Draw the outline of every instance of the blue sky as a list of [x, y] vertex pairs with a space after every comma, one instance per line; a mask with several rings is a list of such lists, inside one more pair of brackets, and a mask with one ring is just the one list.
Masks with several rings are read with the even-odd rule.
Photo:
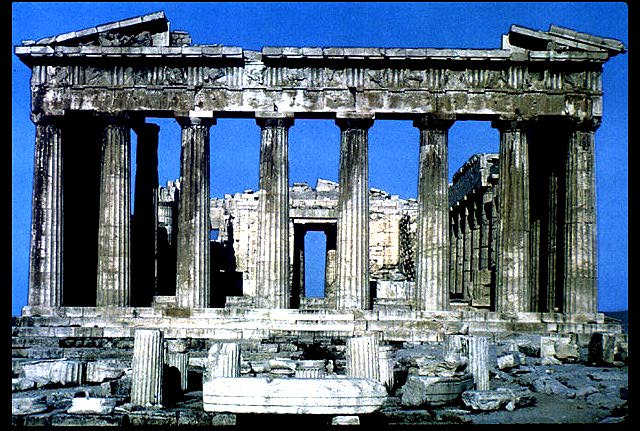
[[[12, 43], [54, 35], [161, 10], [165, 11], [173, 30], [189, 30], [195, 44], [220, 44], [258, 50], [263, 46], [336, 46], [470, 48], [499, 48], [502, 34], [507, 33], [512, 23], [543, 31], [553, 24], [620, 40], [628, 47], [628, 12], [626, 3], [246, 3], [12, 3]], [[596, 137], [596, 170], [598, 215], [600, 311], [628, 309], [628, 246], [628, 58], [626, 54], [612, 58], [604, 67], [604, 119]], [[12, 55], [12, 311], [15, 316], [26, 303], [27, 292], [33, 161], [34, 127], [29, 118], [29, 69]], [[258, 187], [259, 129], [252, 119], [224, 119], [211, 129], [211, 194], [216, 197]], [[370, 131], [370, 186], [407, 198], [416, 196], [418, 160], [418, 132], [409, 121], [377, 121]], [[298, 119], [290, 131], [290, 182], [305, 181], [313, 185], [318, 177], [337, 181], [339, 130], [332, 121]], [[498, 152], [498, 133], [486, 122], [458, 121], [449, 132], [449, 177], [473, 154], [480, 152]], [[160, 184], [179, 176], [180, 129], [175, 121], [150, 119], [161, 126], [159, 153]], [[310, 268], [312, 274], [321, 274], [321, 267]], [[313, 278], [306, 283], [319, 283]]]

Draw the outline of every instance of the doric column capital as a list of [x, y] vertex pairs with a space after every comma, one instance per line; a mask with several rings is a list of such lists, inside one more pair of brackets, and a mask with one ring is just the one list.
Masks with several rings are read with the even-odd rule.
[[160, 126], [156, 124], [152, 123], [139, 122], [131, 125], [133, 129], [137, 135], [146, 135], [144, 136], [157, 135], [160, 130]]
[[256, 123], [262, 128], [288, 128], [294, 125], [294, 116], [292, 112], [281, 112], [263, 111], [259, 111], [255, 113]]
[[179, 115], [174, 117], [182, 129], [194, 126], [199, 126], [209, 128], [217, 123], [216, 119], [212, 117], [199, 117], [188, 115]]
[[447, 131], [455, 122], [456, 117], [452, 114], [427, 114], [414, 119], [413, 126], [421, 130], [434, 130]]
[[32, 122], [37, 125], [46, 125], [58, 123], [62, 122], [64, 119], [64, 117], [60, 115], [48, 115], [41, 113], [32, 113], [31, 118]]
[[591, 117], [589, 118], [580, 118], [572, 119], [572, 125], [575, 130], [586, 132], [594, 132], [600, 127], [602, 119], [598, 117]]
[[97, 112], [94, 117], [105, 125], [116, 125], [126, 127], [131, 127], [134, 123], [134, 122], [130, 114], [126, 112], [115, 112], [111, 113], [107, 112]]
[[497, 129], [502, 132], [515, 131], [521, 131], [529, 126], [529, 125], [533, 120], [529, 119], [525, 119], [520, 117], [502, 117], [501, 117], [492, 121], [491, 126]]
[[336, 115], [336, 125], [342, 130], [356, 129], [359, 130], [367, 130], [373, 125], [375, 117], [373, 113], [367, 112], [358, 112], [348, 111], [346, 112], [338, 112]]

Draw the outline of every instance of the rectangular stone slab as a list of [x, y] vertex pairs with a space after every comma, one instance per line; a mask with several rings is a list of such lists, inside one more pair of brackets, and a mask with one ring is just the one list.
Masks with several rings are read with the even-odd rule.
[[384, 386], [376, 380], [360, 378], [323, 378], [319, 379], [303, 378], [290, 379], [238, 378], [219, 377], [203, 384], [204, 411], [213, 412], [248, 413], [291, 414], [325, 414], [350, 415], [371, 413], [380, 409], [387, 397], [387, 392]]

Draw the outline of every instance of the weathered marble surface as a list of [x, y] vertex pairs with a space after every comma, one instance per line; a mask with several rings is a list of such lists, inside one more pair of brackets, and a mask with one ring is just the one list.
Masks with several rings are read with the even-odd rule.
[[212, 412], [251, 413], [308, 414], [325, 414], [348, 415], [372, 413], [380, 409], [387, 397], [387, 391], [381, 383], [373, 379], [351, 378], [291, 379], [237, 378], [218, 377], [204, 383], [203, 394], [204, 410]]

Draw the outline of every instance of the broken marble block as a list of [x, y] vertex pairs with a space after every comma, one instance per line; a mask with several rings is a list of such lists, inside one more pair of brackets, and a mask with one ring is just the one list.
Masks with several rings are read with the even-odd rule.
[[74, 414], [110, 414], [114, 411], [116, 404], [116, 400], [111, 398], [95, 398], [89, 397], [88, 393], [84, 392], [81, 392], [72, 399], [72, 405], [67, 411], [67, 413]]
[[45, 386], [45, 385], [59, 383], [63, 385], [78, 385], [84, 383], [84, 365], [82, 362], [64, 359], [52, 360], [37, 361], [23, 364], [24, 378], [35, 381], [38, 387]]
[[475, 410], [488, 411], [503, 409], [511, 411], [515, 408], [535, 404], [535, 399], [528, 389], [524, 389], [520, 391], [516, 391], [508, 388], [499, 388], [495, 390], [473, 390], [465, 391], [462, 395], [462, 399], [465, 405]]
[[26, 415], [39, 413], [46, 412], [48, 408], [46, 396], [25, 396], [21, 397], [12, 397], [12, 415]]
[[473, 388], [474, 384], [473, 375], [469, 373], [459, 376], [420, 376], [410, 375], [402, 389], [401, 404], [408, 407], [416, 407], [424, 405], [435, 406], [445, 405], [459, 399], [462, 393]]
[[127, 369], [131, 365], [119, 360], [106, 359], [86, 363], [86, 381], [92, 383], [101, 383], [107, 380], [114, 380], [124, 376], [126, 367]]
[[365, 378], [326, 378], [310, 379], [280, 378], [276, 379], [231, 377], [215, 377], [203, 383], [203, 406], [205, 411], [212, 412], [285, 414], [301, 414], [352, 415], [372, 413], [381, 409], [387, 397], [386, 388], [377, 380]]
[[541, 337], [540, 342], [540, 358], [553, 357], [559, 360], [571, 361], [579, 358], [579, 347], [572, 337], [563, 337], [556, 336], [552, 337]]
[[517, 366], [526, 364], [526, 354], [518, 352], [513, 352], [506, 355], [497, 358], [497, 364], [499, 369], [501, 370], [513, 368]]

